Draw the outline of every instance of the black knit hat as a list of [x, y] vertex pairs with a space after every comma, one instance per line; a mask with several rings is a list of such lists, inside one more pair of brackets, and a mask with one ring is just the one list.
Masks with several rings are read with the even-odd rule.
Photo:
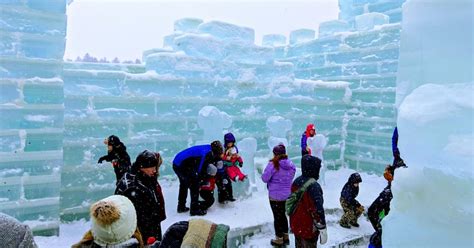
[[121, 145], [122, 143], [119, 138], [120, 137], [114, 136], [116, 135], [112, 135], [107, 138], [107, 144], [113, 147], [117, 147]]
[[145, 150], [138, 155], [134, 164], [137, 168], [148, 168], [158, 166], [159, 162], [155, 153], [147, 150]]

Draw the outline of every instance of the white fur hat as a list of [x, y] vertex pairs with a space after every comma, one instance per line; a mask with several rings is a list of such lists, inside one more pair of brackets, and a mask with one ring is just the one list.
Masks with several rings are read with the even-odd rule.
[[102, 246], [118, 244], [129, 240], [135, 232], [137, 225], [137, 218], [135, 209], [131, 201], [126, 197], [119, 195], [113, 195], [98, 201], [91, 206], [90, 211], [92, 224], [91, 231], [94, 238], [94, 242]]

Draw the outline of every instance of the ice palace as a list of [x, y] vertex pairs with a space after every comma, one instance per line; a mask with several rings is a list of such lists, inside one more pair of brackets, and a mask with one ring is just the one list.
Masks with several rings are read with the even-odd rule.
[[289, 35], [271, 34], [264, 36], [261, 45], [255, 44], [254, 29], [224, 22], [189, 18], [176, 20], [173, 33], [165, 37], [163, 47], [143, 51], [143, 64], [84, 63], [64, 61], [67, 0], [0, 0], [0, 211], [16, 218], [30, 226], [40, 247], [68, 247], [77, 242], [90, 227], [88, 219], [90, 204], [115, 192], [115, 178], [110, 165], [95, 163], [104, 153], [103, 139], [112, 134], [119, 136], [127, 146], [132, 161], [144, 149], [159, 151], [164, 160], [159, 181], [163, 189], [168, 217], [162, 224], [163, 231], [174, 222], [189, 219], [189, 215], [176, 213], [178, 182], [170, 164], [174, 155], [184, 148], [222, 138], [227, 131], [233, 132], [245, 161], [244, 171], [250, 179], [233, 185], [238, 201], [224, 205], [215, 204], [204, 218], [231, 226], [228, 247], [268, 247], [273, 234], [273, 219], [268, 200], [268, 192], [260, 178], [263, 169], [271, 155], [270, 147], [281, 142], [286, 143], [290, 159], [299, 166], [300, 156], [299, 138], [308, 123], [315, 123], [317, 131], [329, 138], [323, 154], [327, 170], [323, 187], [329, 241], [324, 247], [367, 247], [368, 238], [374, 231], [365, 217], [360, 217], [361, 228], [344, 230], [337, 223], [342, 213], [339, 201], [340, 190], [352, 172], [359, 171], [363, 178], [358, 199], [367, 208], [387, 184], [381, 173], [392, 160], [391, 138], [394, 127], [398, 126], [400, 151], [409, 168], [398, 170], [392, 188], [394, 196], [390, 213], [383, 221], [383, 247], [474, 247], [474, 171], [473, 2], [469, 0], [339, 0], [339, 19], [319, 24], [318, 30], [298, 29]]

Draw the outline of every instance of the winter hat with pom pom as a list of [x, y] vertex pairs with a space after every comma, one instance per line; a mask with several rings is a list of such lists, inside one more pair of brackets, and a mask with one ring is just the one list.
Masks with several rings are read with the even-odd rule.
[[131, 201], [126, 197], [119, 195], [113, 195], [98, 201], [91, 206], [90, 212], [92, 224], [91, 232], [94, 238], [94, 242], [102, 246], [118, 244], [126, 241], [130, 239], [134, 233], [137, 227], [137, 218], [135, 209]]

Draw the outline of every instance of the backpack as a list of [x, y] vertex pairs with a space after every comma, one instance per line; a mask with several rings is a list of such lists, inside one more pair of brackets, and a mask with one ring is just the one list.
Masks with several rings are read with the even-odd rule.
[[288, 199], [287, 198], [285, 205], [285, 209], [288, 216], [293, 215], [304, 193], [308, 187], [317, 181], [313, 178], [310, 178], [310, 179], [306, 181], [304, 185], [301, 188], [294, 192], [292, 192]]

